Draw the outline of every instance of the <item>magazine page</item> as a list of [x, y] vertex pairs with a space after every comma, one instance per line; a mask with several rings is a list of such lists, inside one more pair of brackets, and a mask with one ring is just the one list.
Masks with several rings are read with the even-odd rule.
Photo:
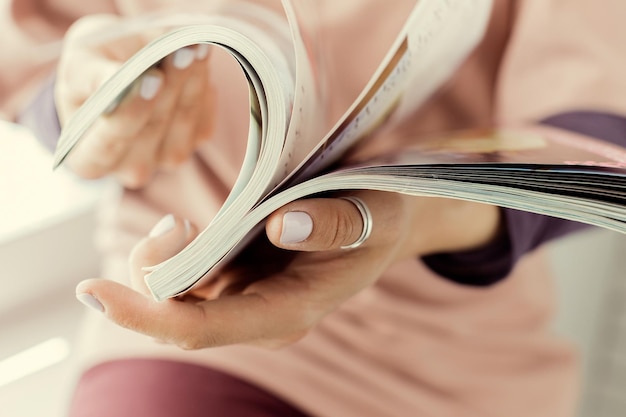
[[616, 145], [570, 132], [548, 127], [536, 126], [516, 127], [462, 131], [441, 136], [423, 139], [403, 151], [371, 161], [362, 165], [438, 165], [447, 164], [456, 166], [469, 164], [492, 165], [502, 167], [508, 164], [515, 165], [539, 165], [567, 170], [574, 170], [581, 167], [597, 167], [599, 171], [606, 171], [602, 168], [613, 168], [618, 173], [626, 175], [626, 149]]
[[319, 142], [326, 132], [324, 123], [323, 100], [321, 96], [321, 86], [317, 77], [320, 71], [319, 54], [314, 50], [317, 46], [312, 38], [313, 33], [302, 28], [300, 21], [304, 12], [315, 15], [316, 2], [298, 2], [297, 6], [290, 0], [281, 0], [289, 23], [293, 52], [295, 56], [295, 75], [294, 98], [289, 126], [280, 162], [280, 169], [275, 175], [272, 188], [279, 184], [284, 179], [300, 164]]
[[[553, 128], [533, 127], [461, 132], [455, 135], [426, 140], [389, 157], [377, 159], [346, 170], [360, 173], [418, 177], [440, 181], [458, 181], [471, 187], [495, 185], [508, 188], [508, 193], [526, 190], [549, 195], [556, 198], [580, 198], [607, 205], [619, 204], [622, 217], [626, 200], [626, 150], [613, 144]], [[532, 204], [540, 207], [545, 197]]]
[[[318, 144], [316, 148], [288, 179], [289, 184], [297, 183], [321, 171], [339, 158], [357, 141], [372, 132], [391, 116], [400, 117], [409, 109], [413, 109], [423, 103], [458, 67], [482, 38], [490, 17], [492, 5], [492, 0], [420, 0], [412, 11], [394, 43], [363, 91], [334, 127]], [[412, 88], [410, 97], [403, 97], [410, 83], [419, 83], [420, 89]]]

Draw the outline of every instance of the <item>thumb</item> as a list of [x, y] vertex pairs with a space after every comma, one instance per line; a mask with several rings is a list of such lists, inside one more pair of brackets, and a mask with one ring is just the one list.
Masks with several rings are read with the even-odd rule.
[[130, 255], [130, 262], [131, 284], [133, 288], [146, 294], [150, 293], [144, 282], [145, 268], [151, 266], [156, 265], [170, 258], [182, 250], [197, 234], [197, 228], [187, 220], [178, 218], [171, 214], [168, 214], [155, 224], [148, 236], [135, 245]]
[[365, 201], [361, 199], [350, 200], [354, 197], [344, 198], [316, 198], [296, 201], [286, 205], [273, 213], [268, 219], [266, 225], [266, 232], [269, 240], [276, 246], [284, 249], [304, 251], [321, 251], [339, 249], [351, 245], [360, 240], [366, 239], [369, 233], [365, 227], [371, 229], [371, 221], [365, 224], [364, 220], [366, 216], [361, 210], [365, 210], [369, 215], [369, 210]]

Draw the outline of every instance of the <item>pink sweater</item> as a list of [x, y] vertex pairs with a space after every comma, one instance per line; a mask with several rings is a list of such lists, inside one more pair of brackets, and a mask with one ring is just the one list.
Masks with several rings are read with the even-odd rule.
[[[163, 357], [207, 365], [252, 381], [317, 416], [373, 417], [378, 416], [572, 416], [578, 387], [576, 359], [569, 347], [548, 332], [554, 306], [552, 282], [540, 251], [524, 257], [506, 280], [488, 289], [465, 287], [443, 280], [416, 259], [393, 266], [374, 286], [363, 291], [322, 322], [311, 334], [294, 346], [276, 352], [238, 346], [184, 353], [113, 326], [98, 316], [89, 316], [85, 332], [83, 365], [87, 367], [105, 360], [130, 357]], [[533, 120], [575, 109], [597, 109], [626, 114], [626, 85], [623, 77], [624, 57], [614, 52], [615, 45], [626, 45], [626, 32], [619, 17], [626, 14], [626, 3], [621, 0], [606, 0], [600, 9], [594, 0], [498, 0], [486, 39], [442, 91], [389, 134], [361, 150], [365, 153], [411, 141], [426, 133], [504, 122]], [[112, 197], [103, 211], [99, 242], [103, 252], [104, 277], [126, 280], [128, 250], [164, 213], [174, 212], [204, 226], [210, 219], [235, 178], [243, 144], [231, 138], [245, 138], [245, 126], [232, 122], [246, 116], [247, 91], [233, 64], [216, 58], [212, 76], [218, 81], [220, 109], [215, 137], [188, 164], [172, 175], [161, 175], [146, 190]], [[75, 16], [97, 10], [132, 15], [169, 3], [165, 0], [100, 2], [14, 0], [11, 13], [1, 15], [5, 48], [0, 51], [0, 104], [10, 118], [33, 94], [37, 81], [51, 68], [37, 51], [56, 51], [54, 40]], [[390, 42], [412, 1], [382, 2], [373, 0], [345, 1], [317, 0], [331, 62], [345, 62], [330, 69], [336, 99], [331, 110], [335, 116], [354, 98]]]

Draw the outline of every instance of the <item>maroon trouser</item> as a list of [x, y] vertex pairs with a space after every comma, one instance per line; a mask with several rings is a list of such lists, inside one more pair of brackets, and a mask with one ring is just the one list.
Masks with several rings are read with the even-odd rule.
[[279, 398], [255, 386], [224, 373], [201, 366], [180, 362], [151, 359], [127, 359], [103, 363], [87, 371], [80, 379], [70, 409], [69, 417], [251, 417], [308, 417]]

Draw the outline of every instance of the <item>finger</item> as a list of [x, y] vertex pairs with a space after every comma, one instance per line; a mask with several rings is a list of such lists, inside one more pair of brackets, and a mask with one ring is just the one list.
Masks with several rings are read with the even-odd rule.
[[[195, 75], [196, 67], [200, 67], [194, 61], [196, 54], [192, 48], [183, 48], [166, 58], [163, 63], [161, 69], [164, 74], [164, 82], [157, 102], [152, 111], [148, 120], [142, 130], [136, 135], [133, 146], [129, 148], [127, 152], [116, 168], [116, 178], [128, 188], [135, 189], [145, 185], [159, 167], [159, 157], [161, 149], [167, 135], [176, 119], [175, 115], [184, 87]], [[188, 156], [186, 152], [184, 159]]]
[[215, 114], [212, 109], [215, 104], [215, 100], [216, 94], [213, 86], [207, 78], [204, 90], [206, 92], [202, 95], [201, 112], [199, 116], [194, 136], [197, 145], [198, 145], [209, 140], [214, 130], [214, 120], [212, 116]]
[[188, 76], [181, 88], [179, 95], [168, 130], [161, 145], [159, 158], [161, 165], [167, 168], [172, 168], [187, 160], [190, 154], [194, 152], [197, 144], [196, 133], [199, 129], [201, 120], [205, 123], [211, 120], [211, 113], [205, 105], [206, 101], [204, 96], [209, 93], [208, 84], [208, 70], [207, 63], [208, 45], [200, 45], [194, 51], [194, 63], [187, 71]]
[[[163, 341], [176, 344], [185, 349], [195, 349], [272, 339], [289, 338], [293, 335], [301, 335], [305, 326], [309, 324], [305, 308], [286, 309], [281, 303], [268, 302], [258, 294], [236, 295], [198, 303], [183, 302], [171, 299], [163, 302], [156, 302], [149, 297], [113, 281], [98, 279], [91, 279], [80, 282], [76, 289], [76, 297], [86, 305], [105, 314], [107, 318], [121, 326]], [[298, 306], [298, 302], [292, 302], [292, 306]], [[291, 301], [297, 301], [297, 296]]]
[[152, 109], [156, 104], [159, 91], [163, 82], [163, 75], [159, 70], [151, 69], [136, 84], [127, 99], [123, 100], [115, 112], [110, 115], [99, 118], [91, 129], [69, 157], [68, 162], [72, 169], [78, 174], [86, 178], [99, 178], [112, 172], [127, 152], [135, 137], [143, 128], [150, 116]]
[[133, 249], [130, 256], [130, 263], [131, 283], [132, 287], [146, 294], [150, 293], [144, 282], [145, 267], [156, 265], [170, 258], [179, 252], [192, 240], [197, 236], [197, 228], [186, 219], [178, 218], [171, 214], [168, 214], [155, 224], [148, 236], [140, 241]]
[[209, 139], [213, 131], [214, 123], [213, 117], [214, 113], [212, 109], [215, 104], [216, 93], [208, 75], [210, 70], [209, 49], [208, 45], [199, 45], [197, 55], [198, 59], [203, 63], [204, 67], [203, 81], [204, 79], [203, 93], [201, 96], [200, 108], [203, 110], [198, 119], [196, 129], [194, 133], [194, 137], [197, 145]]
[[266, 232], [270, 241], [279, 248], [306, 251], [316, 251], [331, 250], [352, 244], [361, 236], [364, 225], [362, 215], [354, 204], [350, 201], [338, 198], [319, 198], [296, 201], [281, 208], [271, 215], [266, 224]]

